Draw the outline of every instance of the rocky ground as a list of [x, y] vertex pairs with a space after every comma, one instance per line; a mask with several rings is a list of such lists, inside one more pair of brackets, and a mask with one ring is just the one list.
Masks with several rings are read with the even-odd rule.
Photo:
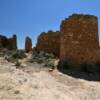
[[22, 60], [21, 59], [22, 66], [19, 67], [14, 65], [13, 63], [8, 62], [3, 58], [5, 57], [0, 57], [0, 100], [100, 100], [100, 82], [89, 81], [81, 79], [74, 78], [70, 76], [66, 75], [63, 74], [56, 70], [56, 69], [53, 71], [52, 72], [47, 69], [49, 68], [43, 68], [43, 65], [41, 64], [27, 62], [26, 58]]

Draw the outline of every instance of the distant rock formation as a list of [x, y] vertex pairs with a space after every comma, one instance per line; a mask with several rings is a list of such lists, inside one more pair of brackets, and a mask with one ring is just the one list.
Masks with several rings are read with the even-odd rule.
[[27, 36], [25, 40], [25, 51], [28, 52], [32, 51], [32, 42], [31, 38]]
[[44, 32], [40, 34], [40, 36], [38, 38], [36, 46], [37, 51], [44, 51], [48, 53], [52, 53], [57, 56], [59, 56], [60, 50], [59, 52], [60, 48], [60, 32], [59, 31], [55, 32], [51, 31], [49, 31], [46, 33]]
[[0, 50], [6, 49], [11, 50], [17, 49], [17, 36], [15, 35], [12, 36], [14, 37], [8, 38], [6, 36], [0, 35]]
[[[74, 14], [73, 15], [66, 19], [62, 21], [60, 28], [61, 37], [59, 38], [61, 38], [60, 51], [60, 59], [62, 60], [66, 60], [73, 61], [78, 63], [85, 62], [93, 62], [97, 60], [99, 55], [100, 55], [99, 50], [99, 44], [98, 27], [98, 18], [96, 16], [90, 15]], [[100, 61], [100, 58], [99, 59]]]

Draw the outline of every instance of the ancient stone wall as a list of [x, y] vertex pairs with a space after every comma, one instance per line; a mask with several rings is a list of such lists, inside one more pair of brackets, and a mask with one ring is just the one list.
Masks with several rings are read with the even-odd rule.
[[12, 49], [17, 49], [17, 37], [18, 36], [14, 35], [12, 37], [8, 39], [8, 44], [9, 42], [8, 48], [14, 50]]
[[11, 50], [17, 49], [17, 39], [16, 35], [12, 35], [14, 36], [10, 38], [5, 37], [7, 36], [0, 35], [0, 50], [6, 49]]
[[36, 46], [36, 49], [39, 51], [44, 51], [48, 53], [52, 53], [57, 56], [59, 56], [60, 50], [59, 52], [60, 48], [60, 39], [59, 35], [60, 37], [60, 32], [59, 31], [55, 32], [51, 31], [49, 31], [46, 33], [44, 32], [40, 34], [40, 37], [39, 35], [38, 39]]
[[60, 48], [60, 59], [63, 60], [67, 60], [74, 61], [78, 63], [90, 61], [95, 61], [97, 58], [99, 49], [97, 48], [99, 48], [99, 44], [98, 29], [98, 18], [96, 16], [88, 15], [77, 14], [73, 14], [73, 15], [66, 19], [62, 21], [60, 28], [60, 34], [61, 32], [60, 37], [61, 41]]
[[32, 51], [32, 41], [30, 37], [26, 37], [25, 42], [25, 51], [28, 52]]

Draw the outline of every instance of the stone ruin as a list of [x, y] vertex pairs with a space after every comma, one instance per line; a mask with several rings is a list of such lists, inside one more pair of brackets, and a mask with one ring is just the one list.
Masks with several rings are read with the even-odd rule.
[[44, 51], [48, 53], [52, 53], [57, 56], [59, 56], [60, 52], [59, 49], [60, 51], [60, 34], [59, 33], [61, 32], [57, 31], [56, 32], [50, 31], [49, 31], [46, 33], [44, 32], [40, 34], [40, 37], [39, 35], [38, 40], [36, 46], [36, 50], [39, 51]]
[[28, 52], [32, 51], [32, 42], [31, 38], [27, 36], [25, 40], [25, 51]]
[[60, 58], [61, 60], [65, 60], [72, 61], [76, 63], [93, 62], [97, 61], [99, 59], [100, 61], [99, 54], [100, 56], [99, 49], [99, 44], [98, 27], [98, 18], [96, 16], [90, 15], [74, 14], [73, 15], [66, 19], [62, 21], [60, 28], [60, 32], [61, 32], [60, 36], [61, 40], [60, 49]]
[[[48, 31], [46, 34], [45, 32], [41, 33], [39, 37], [38, 38], [37, 43], [35, 49], [35, 50], [39, 51], [43, 51], [48, 53], [52, 53], [61, 59], [60, 60], [60, 61], [64, 61], [66, 60], [71, 61], [77, 63], [82, 63], [86, 62], [92, 63], [90, 62], [95, 62], [98, 60], [100, 60], [100, 49], [99, 44], [98, 27], [98, 19], [96, 16], [90, 15], [76, 14], [72, 14], [74, 15], [70, 16], [64, 20], [62, 22], [60, 26], [60, 31], [52, 32], [54, 31]], [[8, 38], [4, 36], [0, 35], [0, 50], [5, 49], [11, 50], [16, 49], [17, 49], [17, 39], [16, 35], [12, 35], [14, 36], [10, 38]], [[26, 37], [25, 42], [25, 51], [27, 52], [32, 51], [32, 41], [30, 37]]]
[[5, 49], [9, 50], [13, 50], [17, 49], [17, 39], [16, 35], [14, 35], [10, 38], [8, 38], [2, 35], [0, 35], [0, 51]]
[[98, 31], [98, 18], [96, 16], [90, 15], [76, 14], [72, 14], [74, 15], [70, 16], [64, 20], [62, 22], [60, 26], [60, 32], [54, 32], [50, 31], [47, 33], [43, 32], [38, 38], [37, 45], [36, 44], [36, 49], [39, 51], [44, 51], [50, 53], [52, 53], [60, 57], [60, 60], [63, 61], [67, 60], [70, 61], [77, 63], [92, 62], [96, 62], [94, 61], [100, 60], [99, 40]]

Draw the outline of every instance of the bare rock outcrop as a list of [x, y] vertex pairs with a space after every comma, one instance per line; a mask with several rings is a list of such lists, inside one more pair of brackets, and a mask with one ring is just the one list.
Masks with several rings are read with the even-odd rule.
[[39, 35], [38, 40], [36, 46], [37, 51], [44, 51], [48, 53], [52, 53], [57, 56], [59, 56], [60, 50], [59, 52], [60, 48], [60, 32], [59, 31], [55, 32], [51, 31], [49, 31], [46, 33], [44, 32], [40, 34], [40, 37]]
[[30, 37], [26, 37], [25, 42], [25, 51], [28, 52], [32, 51], [32, 41]]

